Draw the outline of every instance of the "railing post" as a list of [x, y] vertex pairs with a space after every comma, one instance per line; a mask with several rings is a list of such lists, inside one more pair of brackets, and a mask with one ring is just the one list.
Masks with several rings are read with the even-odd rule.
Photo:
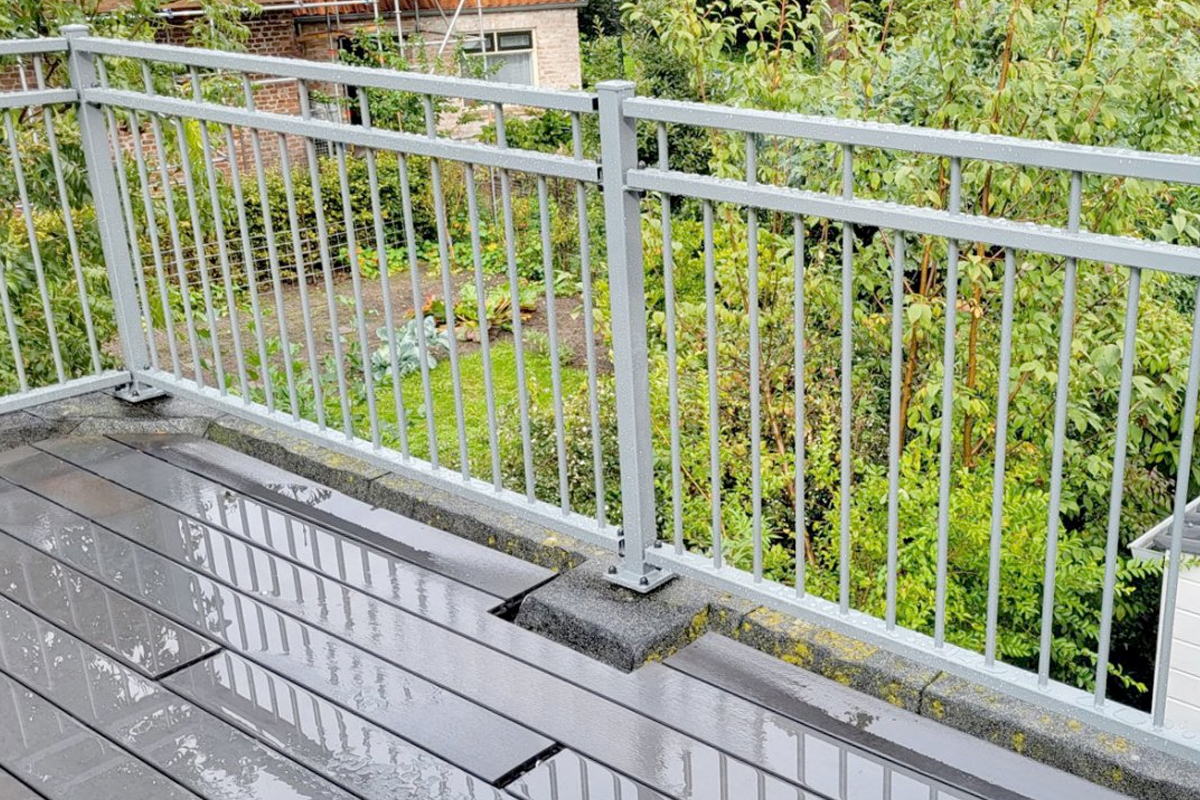
[[138, 383], [137, 374], [150, 366], [149, 353], [143, 329], [129, 239], [133, 232], [127, 231], [121, 215], [122, 205], [115, 173], [114, 155], [110, 150], [107, 123], [103, 110], [97, 105], [83, 101], [83, 90], [97, 85], [97, 74], [93, 56], [76, 48], [74, 41], [89, 34], [87, 25], [67, 25], [60, 30], [68, 45], [68, 64], [71, 85], [79, 95], [78, 122], [86, 169], [106, 264], [124, 367], [131, 372], [130, 384], [117, 391], [119, 396], [134, 403], [162, 393]]
[[619, 566], [609, 572], [610, 582], [645, 594], [673, 578], [674, 574], [646, 563], [646, 551], [657, 543], [647, 346], [647, 317], [645, 304], [643, 256], [639, 197], [626, 188], [626, 172], [637, 167], [636, 123], [623, 114], [622, 101], [634, 95], [634, 84], [627, 81], [608, 81], [598, 84], [602, 180], [606, 234], [622, 504], [622, 534]]

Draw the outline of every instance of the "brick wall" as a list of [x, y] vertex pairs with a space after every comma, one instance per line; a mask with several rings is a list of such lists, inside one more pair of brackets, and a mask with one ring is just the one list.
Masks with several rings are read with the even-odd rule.
[[[295, 19], [287, 12], [265, 13], [257, 18], [247, 21], [250, 31], [250, 36], [246, 44], [246, 51], [254, 54], [293, 57], [301, 56], [297, 41]], [[171, 22], [163, 26], [157, 38], [160, 42], [186, 46], [194, 19], [181, 22]]]
[[[251, 33], [246, 45], [246, 51], [252, 54], [285, 57], [302, 57], [304, 53], [298, 39], [295, 21], [290, 13], [273, 13], [264, 15], [248, 22]], [[294, 82], [269, 81], [262, 83], [255, 81], [255, 104], [261, 110], [274, 113], [299, 114], [299, 100]], [[158, 41], [171, 44], [182, 45], [187, 43], [190, 26], [194, 21], [166, 25], [158, 37]]]
[[[21, 69], [15, 61], [7, 60], [0, 64], [0, 91], [9, 92], [22, 90]], [[25, 78], [27, 86], [31, 89], [35, 87], [35, 80], [31, 66], [26, 63], [25, 70]]]
[[290, 14], [264, 14], [260, 19], [250, 21], [251, 35], [247, 43], [247, 51], [256, 54], [291, 57], [299, 57], [301, 53], [298, 46], [295, 23]]
[[[578, 89], [582, 82], [577, 9], [569, 8], [486, 13], [483, 18], [483, 30], [487, 32], [518, 31], [533, 31], [535, 83], [539, 86], [549, 88]], [[435, 52], [445, 33], [446, 25], [437, 15], [422, 15], [421, 32], [430, 48]], [[479, 31], [479, 17], [465, 9], [455, 25], [455, 32], [461, 39]]]
[[[578, 23], [576, 9], [548, 9], [533, 11], [490, 13], [484, 15], [484, 32], [533, 30], [534, 48], [534, 66], [537, 85], [545, 88], [578, 89], [582, 84]], [[468, 19], [464, 13], [455, 28], [464, 37], [479, 30], [477, 15]]]

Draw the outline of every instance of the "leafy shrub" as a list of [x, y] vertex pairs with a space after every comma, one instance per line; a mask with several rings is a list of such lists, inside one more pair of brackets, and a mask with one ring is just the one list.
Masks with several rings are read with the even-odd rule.
[[[367, 159], [351, 155], [345, 160], [352, 213], [349, 219], [356, 232], [356, 244], [370, 252], [376, 243]], [[402, 195], [398, 175], [399, 162], [395, 154], [379, 153], [376, 160], [379, 177], [379, 204], [387, 234], [389, 250], [402, 248], [404, 225]], [[308, 273], [319, 267], [315, 197], [308, 165], [293, 163], [291, 177], [300, 234]], [[408, 163], [415, 234], [419, 243], [436, 237], [436, 229], [428, 160], [410, 156]], [[333, 242], [345, 242], [347, 222], [343, 209], [339, 170], [336, 157], [320, 158], [318, 168], [321, 200], [329, 239]], [[281, 267], [286, 274], [295, 274], [287, 199], [283, 175], [276, 169], [267, 173], [266, 184], [272, 226], [276, 236]], [[261, 264], [267, 260], [265, 225], [258, 213], [249, 216], [249, 236], [256, 245], [254, 257]], [[243, 179], [246, 207], [257, 210], [261, 208], [257, 182]], [[348, 267], [348, 250], [343, 246], [333, 250], [334, 268]], [[237, 231], [236, 207], [231, 203], [226, 205], [226, 230]], [[372, 259], [359, 257], [360, 268]], [[378, 269], [376, 259], [366, 268]]]
[[[14, 125], [42, 265], [50, 316], [58, 339], [65, 378], [73, 378], [117, 364], [112, 350], [106, 346], [115, 335], [116, 329], [106, 267], [80, 149], [78, 129], [71, 113], [54, 114], [70, 217], [78, 248], [80, 274], [77, 278], [65, 216], [60, 204], [54, 166], [40, 115], [33, 116], [24, 124]], [[25, 377], [30, 388], [55, 382], [57, 377], [46, 314], [11, 160], [0, 158], [0, 186], [11, 211], [0, 219], [0, 279], [4, 282]], [[0, 395], [19, 389], [17, 363], [7, 325], [0, 324]], [[90, 316], [96, 334], [94, 344], [87, 335], [85, 310]], [[87, 310], [82, 306], [79, 288], [81, 277], [89, 302]]]
[[[396, 343], [396, 364], [399, 376], [403, 377], [420, 369], [421, 364], [418, 333], [418, 320], [414, 319], [408, 321], [397, 334]], [[449, 333], [438, 329], [437, 320], [432, 316], [425, 316], [423, 322], [423, 331], [428, 349], [428, 365], [431, 370], [437, 366], [437, 354], [447, 352], [449, 345]], [[385, 329], [379, 329], [376, 334], [384, 343], [371, 354], [371, 365], [373, 377], [378, 383], [390, 377], [392, 370], [392, 361], [391, 348], [387, 341], [387, 333]]]

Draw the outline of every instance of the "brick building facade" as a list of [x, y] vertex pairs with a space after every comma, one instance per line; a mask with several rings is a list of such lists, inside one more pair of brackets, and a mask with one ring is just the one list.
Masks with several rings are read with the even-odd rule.
[[[457, 69], [453, 60], [460, 51], [470, 58], [485, 58], [489, 79], [563, 89], [580, 88], [582, 80], [577, 13], [584, 0], [466, 0], [460, 9], [456, 0], [381, 0], [377, 3], [336, 0], [326, 4], [288, 0], [259, 0], [263, 13], [246, 20], [250, 33], [246, 46], [248, 53], [328, 62], [338, 60], [342, 49], [357, 32], [378, 33], [395, 42], [397, 35], [396, 3], [400, 3], [400, 30], [408, 53], [421, 40], [430, 60], [441, 50], [447, 73]], [[253, 81], [255, 108], [269, 113], [300, 114], [298, 86], [292, 79], [265, 78]], [[165, 19], [158, 39], [166, 44], [187, 44], [191, 26], [200, 20], [196, 0], [179, 0], [164, 6]], [[439, 125], [456, 136], [471, 138], [478, 132], [479, 120], [451, 112], [443, 116]], [[326, 118], [341, 118], [345, 111], [334, 104], [316, 104], [313, 114]], [[295, 164], [305, 159], [302, 140], [289, 138], [289, 150]], [[276, 150], [269, 146], [263, 153], [268, 164], [278, 161]], [[108, 0], [115, 5], [126, 0]], [[328, 87], [310, 87], [320, 92]]]
[[[462, 46], [469, 57], [486, 57], [491, 79], [526, 83], [549, 88], [578, 89], [582, 82], [577, 11], [583, 0], [465, 0], [461, 8], [452, 0], [384, 0], [362, 3], [334, 2], [326, 5], [285, 0], [260, 0], [262, 14], [246, 21], [251, 33], [246, 47], [249, 53], [323, 61], [337, 61], [342, 43], [359, 31], [376, 32], [395, 40], [397, 33], [396, 2], [400, 3], [400, 27], [406, 46], [422, 39], [431, 58], [441, 49], [449, 70], [455, 69], [449, 58]], [[190, 27], [199, 17], [193, 13], [195, 0], [178, 0], [166, 7], [167, 18], [159, 40], [176, 44], [186, 43]], [[258, 84], [255, 103], [263, 110], [281, 113], [299, 113], [294, 83]]]

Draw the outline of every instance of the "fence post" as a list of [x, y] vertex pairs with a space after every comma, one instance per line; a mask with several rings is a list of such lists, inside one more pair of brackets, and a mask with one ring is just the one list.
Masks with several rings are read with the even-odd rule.
[[636, 123], [623, 115], [622, 102], [634, 94], [634, 83], [626, 81], [608, 81], [598, 84], [602, 180], [604, 202], [619, 453], [622, 508], [622, 533], [619, 566], [610, 570], [609, 581], [644, 594], [673, 578], [673, 573], [646, 563], [646, 551], [657, 544], [656, 516], [647, 349], [647, 317], [645, 304], [643, 256], [639, 197], [625, 186], [626, 171], [637, 168]]
[[76, 48], [75, 41], [89, 34], [88, 26], [76, 24], [62, 27], [60, 31], [67, 41], [70, 84], [79, 95], [78, 121], [87, 174], [108, 275], [124, 368], [131, 372], [130, 384], [117, 391], [118, 396], [132, 403], [162, 394], [138, 382], [136, 375], [150, 365], [128, 235], [120, 211], [122, 205], [114, 169], [118, 167], [113, 160], [120, 155], [111, 153], [105, 114], [99, 106], [84, 100], [83, 91], [96, 85], [97, 75], [93, 56]]

